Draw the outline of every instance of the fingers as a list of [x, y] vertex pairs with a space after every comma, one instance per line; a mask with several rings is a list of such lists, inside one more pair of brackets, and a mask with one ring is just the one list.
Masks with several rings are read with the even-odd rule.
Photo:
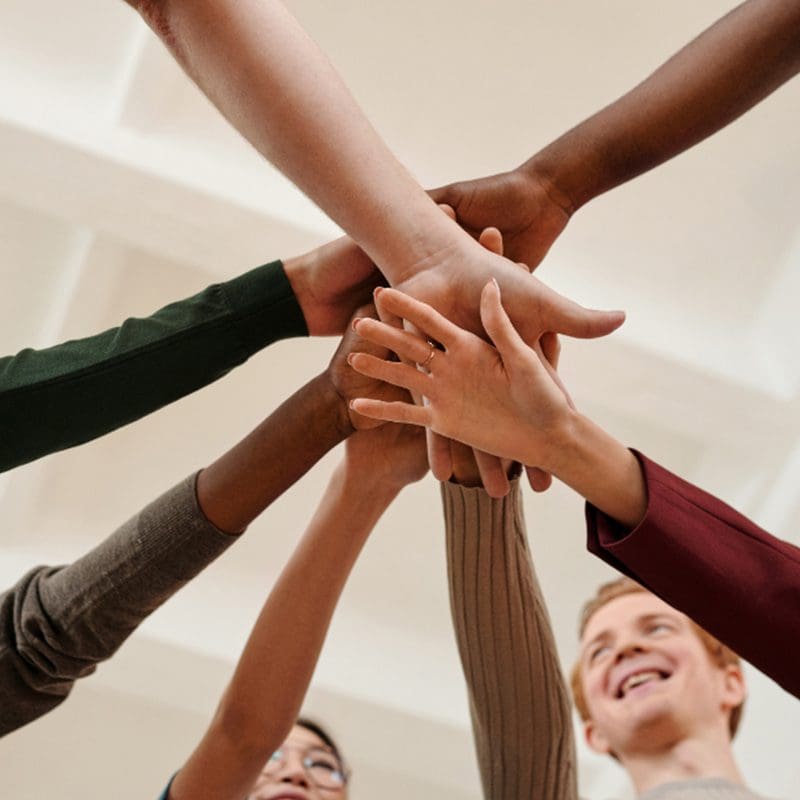
[[500, 291], [496, 281], [491, 280], [484, 288], [481, 294], [480, 307], [480, 315], [483, 326], [504, 361], [522, 348], [528, 348], [512, 324], [501, 303]]
[[387, 312], [401, 317], [414, 325], [425, 333], [427, 337], [440, 342], [446, 347], [452, 347], [459, 337], [461, 330], [430, 306], [394, 289], [381, 289], [376, 295], [376, 305]]
[[548, 473], [536, 467], [526, 467], [526, 472], [530, 486], [536, 492], [544, 492], [552, 485], [552, 476]]
[[433, 189], [427, 192], [434, 202], [441, 206], [445, 205], [454, 209], [457, 205], [462, 194], [458, 190], [458, 184], [455, 183]]
[[499, 458], [474, 448], [475, 458], [484, 488], [489, 495], [494, 498], [500, 498], [506, 496], [510, 490], [510, 484], [505, 470]]
[[[397, 328], [403, 328], [403, 322], [402, 318], [375, 304], [375, 313], [367, 315], [356, 315], [374, 319], [376, 316], [379, 320], [387, 325]], [[353, 321], [354, 327], [357, 321], [355, 318]]]
[[483, 230], [479, 236], [478, 240], [481, 245], [489, 251], [501, 256], [503, 255], [503, 240], [501, 232], [496, 228], [490, 227]]
[[445, 203], [438, 203], [439, 207], [448, 217], [454, 221], [457, 219], [455, 210], [452, 206]]
[[561, 391], [565, 397], [567, 403], [571, 409], [575, 410], [576, 408], [570, 394], [562, 380], [559, 374], [546, 358], [542, 358], [541, 361], [549, 376]]
[[346, 359], [353, 369], [361, 374], [407, 390], [425, 396], [431, 392], [431, 379], [427, 374], [411, 366], [399, 362], [389, 361], [364, 353], [353, 353]]
[[[400, 330], [404, 330], [404, 322], [402, 318], [390, 312], [384, 308], [380, 308], [376, 307], [376, 313], [367, 316], [373, 317], [377, 315], [380, 320], [387, 325]], [[395, 352], [399, 360], [411, 366], [415, 365], [414, 359], [404, 358], [400, 356]], [[412, 392], [414, 403], [421, 404], [422, 400], [421, 396], [414, 392]], [[446, 206], [442, 206], [443, 211], [450, 208]], [[354, 321], [354, 329], [357, 327], [355, 319]]]
[[542, 353], [547, 362], [552, 366], [554, 370], [557, 370], [561, 352], [561, 344], [557, 333], [547, 332], [542, 335], [539, 342], [541, 347]]
[[426, 430], [426, 439], [429, 465], [432, 473], [437, 480], [442, 481], [446, 481], [450, 479], [453, 473], [453, 464], [450, 446], [450, 440], [437, 434], [428, 428]]
[[394, 352], [400, 359], [408, 364], [423, 362], [430, 357], [431, 347], [428, 341], [418, 335], [397, 327], [368, 318], [362, 318], [354, 322], [354, 330], [365, 340]]
[[365, 398], [358, 398], [350, 402], [350, 408], [357, 413], [372, 419], [385, 421], [424, 426], [430, 424], [430, 412], [427, 408], [410, 403], [398, 401], [389, 402]]

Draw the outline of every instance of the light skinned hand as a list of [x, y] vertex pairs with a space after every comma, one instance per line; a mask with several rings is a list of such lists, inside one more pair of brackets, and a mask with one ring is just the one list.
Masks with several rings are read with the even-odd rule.
[[[473, 453], [472, 463], [480, 474], [481, 483], [491, 497], [504, 497], [510, 489], [508, 478], [508, 466], [496, 457], [477, 449]], [[455, 473], [455, 455], [453, 451], [457, 443], [426, 428], [429, 464], [434, 477], [441, 481], [449, 480]], [[481, 231], [478, 237], [479, 244], [491, 252], [502, 256], [504, 252], [504, 238], [497, 228], [489, 227]], [[550, 332], [543, 334], [540, 341], [544, 355], [555, 371], [560, 350], [558, 336]], [[538, 493], [548, 489], [552, 482], [550, 475], [536, 467], [527, 467], [526, 471], [530, 485]], [[380, 303], [377, 307], [378, 317], [384, 322], [395, 327], [415, 330], [414, 326], [388, 310]], [[443, 204], [439, 206], [445, 214], [454, 219], [456, 214], [450, 206]], [[517, 263], [526, 276], [529, 272], [525, 263]], [[419, 405], [425, 403], [424, 398], [414, 395], [414, 401]], [[459, 462], [463, 465], [466, 459], [459, 450]], [[412, 362], [404, 361], [411, 366], [415, 366]]]
[[367, 319], [355, 322], [359, 335], [413, 362], [422, 363], [430, 351], [426, 338], [440, 342], [443, 347], [428, 364], [427, 374], [404, 363], [392, 362], [363, 353], [351, 356], [349, 361], [357, 371], [424, 396], [428, 402], [422, 408], [409, 403], [363, 399], [354, 400], [351, 405], [358, 413], [378, 419], [428, 426], [436, 432], [500, 457], [509, 458], [551, 473], [557, 462], [558, 444], [574, 413], [570, 403], [540, 347], [530, 347], [521, 338], [504, 310], [497, 286], [491, 281], [482, 292], [480, 311], [482, 323], [494, 346], [453, 324], [429, 306], [391, 289], [380, 290], [378, 302], [391, 313], [401, 316], [416, 326], [423, 336], [404, 331]]
[[551, 332], [581, 338], [593, 338], [606, 335], [621, 325], [625, 316], [622, 311], [599, 311], [589, 310], [558, 294], [510, 260], [490, 252], [467, 237], [449, 251], [437, 254], [424, 263], [416, 264], [408, 276], [392, 283], [396, 288], [429, 305], [458, 326], [478, 335], [485, 335], [478, 310], [482, 290], [487, 281], [494, 278], [503, 294], [505, 309], [523, 340], [534, 346], [545, 332]]
[[[479, 473], [481, 484], [490, 496], [497, 498], [505, 496], [510, 490], [507, 467], [496, 457], [476, 449], [472, 456], [472, 463]], [[458, 443], [434, 433], [431, 429], [426, 428], [426, 437], [429, 463], [433, 474], [440, 481], [449, 480], [454, 473], [454, 456], [453, 449]], [[478, 243], [489, 251], [498, 255], [503, 255], [503, 239], [498, 229], [489, 227], [482, 231], [478, 238]], [[379, 305], [377, 311], [379, 318], [384, 322], [397, 328], [405, 328], [414, 331], [414, 326]], [[456, 218], [452, 208], [446, 205], [440, 205], [441, 210], [452, 219]], [[537, 485], [547, 489], [547, 479], [543, 477], [537, 481]], [[414, 401], [418, 404], [423, 404], [425, 399], [414, 395]], [[527, 274], [527, 267], [523, 264], [518, 265]], [[411, 362], [403, 362], [413, 366]]]

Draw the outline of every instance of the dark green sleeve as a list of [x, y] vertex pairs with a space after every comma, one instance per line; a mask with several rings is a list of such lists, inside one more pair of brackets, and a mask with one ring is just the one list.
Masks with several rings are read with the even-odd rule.
[[220, 378], [256, 352], [279, 339], [307, 335], [304, 317], [280, 262], [272, 262], [225, 283], [216, 284], [187, 299], [166, 306], [147, 318], [129, 318], [120, 326], [88, 338], [68, 342], [43, 350], [26, 349], [14, 356], [0, 358], [0, 472], [43, 456], [92, 440], [148, 414]]

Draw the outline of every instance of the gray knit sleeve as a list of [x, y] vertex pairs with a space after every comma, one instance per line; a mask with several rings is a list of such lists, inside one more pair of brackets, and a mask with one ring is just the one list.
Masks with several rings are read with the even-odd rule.
[[48, 712], [67, 697], [76, 679], [92, 674], [99, 662], [110, 658], [135, 628], [151, 613], [233, 543], [236, 537], [220, 532], [206, 519], [198, 505], [195, 490], [196, 475], [192, 475], [143, 509], [93, 550], [66, 567], [35, 567], [14, 586], [0, 596], [0, 735], [6, 734]]
[[485, 800], [576, 800], [576, 760], [569, 698], [559, 664], [551, 626], [528, 549], [518, 481], [514, 482], [507, 498], [494, 500], [483, 490], [446, 483], [441, 486], [447, 537], [447, 555], [451, 611], [468, 690], [476, 748]]

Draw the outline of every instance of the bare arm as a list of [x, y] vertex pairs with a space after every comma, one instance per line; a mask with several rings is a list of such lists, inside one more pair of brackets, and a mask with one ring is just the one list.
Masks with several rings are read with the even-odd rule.
[[141, 622], [236, 540], [227, 533], [238, 533], [333, 446], [352, 433], [354, 425], [373, 424], [348, 412], [346, 399], [375, 386], [351, 371], [344, 360], [356, 336], [350, 332], [327, 370], [299, 390], [244, 439], [196, 476], [190, 477], [146, 507], [94, 549], [68, 566], [35, 568], [0, 597], [0, 682], [7, 701], [0, 705], [0, 734], [10, 732], [54, 708], [69, 694], [76, 680], [92, 673], [98, 663], [110, 658]]
[[800, 71], [800, 4], [795, 0], [751, 0], [736, 8], [680, 51], [637, 87], [569, 132], [535, 156], [527, 166], [542, 174], [551, 176], [553, 186], [572, 211], [602, 193], [621, 184], [683, 152], [735, 120]]
[[509, 257], [536, 266], [566, 224], [571, 214], [591, 199], [663, 163], [728, 125], [800, 71], [800, 4], [795, 0], [749, 0], [718, 21], [629, 92], [557, 139], [515, 170], [487, 178], [454, 184], [432, 192], [434, 198], [455, 208], [460, 222], [473, 231], [495, 224], [504, 233]]
[[405, 268], [460, 239], [456, 226], [444, 218], [378, 136], [326, 57], [282, 4], [274, 0], [131, 0], [188, 74], [236, 128], [259, 151], [344, 228], [384, 270], [389, 280], [399, 280]]
[[238, 800], [247, 794], [269, 756], [278, 747], [298, 715], [338, 599], [357, 556], [378, 519], [404, 485], [423, 476], [425, 469], [425, 449], [421, 432], [398, 426], [385, 426], [375, 430], [359, 432], [348, 441], [346, 456], [336, 471], [307, 530], [266, 601], [208, 731], [173, 782], [170, 792], [171, 800]]
[[621, 324], [623, 315], [592, 313], [564, 299], [535, 280], [522, 277], [514, 264], [481, 248], [440, 211], [381, 141], [324, 55], [278, 0], [131, 0], [186, 71], [229, 120], [265, 156], [302, 189], [362, 247], [392, 283], [427, 301], [468, 329], [481, 331], [476, 309], [481, 287], [491, 274], [503, 285], [511, 312], [527, 340], [534, 341], [547, 329], [577, 336], [601, 336]]

